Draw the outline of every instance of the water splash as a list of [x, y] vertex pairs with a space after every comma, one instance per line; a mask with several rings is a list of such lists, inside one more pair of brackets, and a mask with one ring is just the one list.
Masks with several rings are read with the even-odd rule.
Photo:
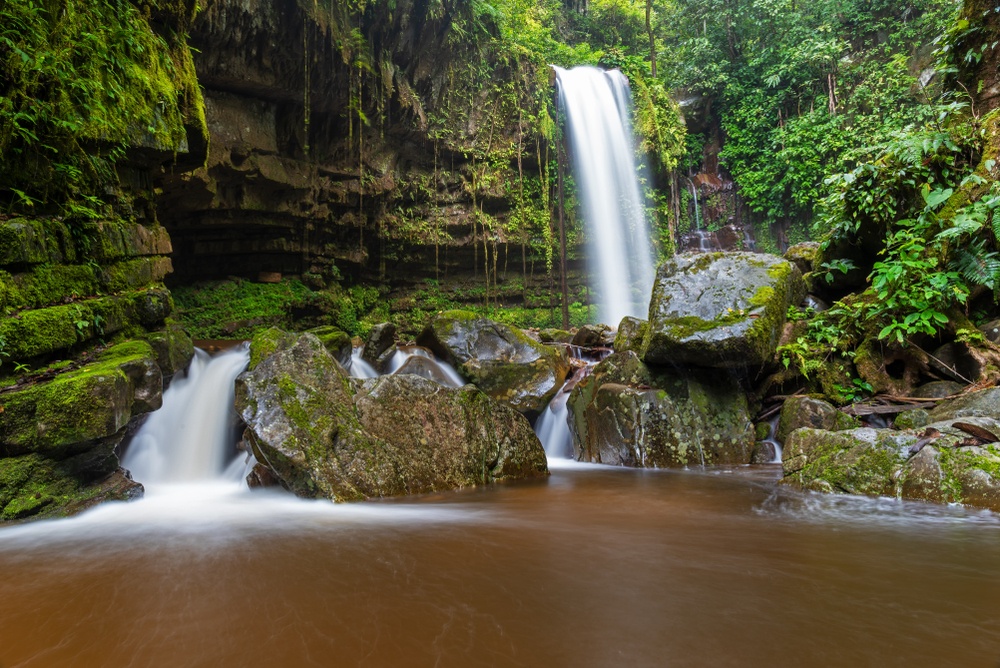
[[566, 126], [589, 245], [590, 268], [602, 321], [616, 326], [624, 316], [646, 317], [654, 276], [653, 252], [645, 212], [645, 206], [637, 176], [636, 154], [630, 121], [631, 99], [627, 78], [617, 70], [605, 71], [591, 67], [580, 67], [570, 70], [554, 67], [557, 77], [560, 105], [566, 115]]
[[351, 361], [348, 370], [349, 374], [353, 377], [363, 379], [377, 378], [379, 374], [376, 369], [361, 357], [361, 348], [355, 348], [352, 353]]

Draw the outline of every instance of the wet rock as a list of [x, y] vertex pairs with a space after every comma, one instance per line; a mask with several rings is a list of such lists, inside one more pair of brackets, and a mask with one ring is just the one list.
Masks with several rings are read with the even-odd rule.
[[417, 344], [430, 349], [436, 356], [453, 365], [462, 376], [495, 399], [509, 404], [522, 413], [536, 415], [546, 408], [549, 402], [565, 381], [569, 366], [565, 351], [536, 342], [519, 330], [463, 311], [448, 311], [433, 318], [417, 339]]
[[[429, 492], [547, 474], [544, 452], [526, 419], [511, 408], [494, 401], [473, 386], [453, 390], [412, 374], [385, 376], [360, 383], [356, 395], [351, 380], [315, 336], [304, 334], [291, 336], [237, 380], [236, 407], [248, 427], [246, 435], [256, 458], [271, 470], [285, 487], [303, 497], [323, 497], [338, 501]], [[272, 338], [263, 337], [261, 342], [268, 347]]]
[[156, 361], [165, 379], [172, 377], [175, 373], [186, 369], [194, 355], [194, 347], [191, 338], [179, 323], [168, 321], [163, 330], [149, 334], [147, 340], [155, 353]]
[[654, 467], [749, 463], [754, 436], [746, 398], [734, 383], [692, 373], [680, 375], [655, 371], [644, 365], [633, 351], [614, 353], [596, 366], [592, 374], [580, 381], [573, 390], [568, 401], [575, 453], [578, 460], [625, 466]]
[[248, 487], [252, 489], [260, 489], [280, 486], [281, 482], [269, 468], [257, 462], [252, 468], [246, 479]]
[[779, 442], [785, 442], [792, 431], [802, 427], [808, 427], [830, 431], [838, 431], [860, 427], [860, 421], [842, 412], [828, 402], [806, 396], [787, 398], [782, 408], [776, 433], [776, 437]]
[[378, 371], [383, 372], [396, 350], [395, 342], [396, 328], [393, 323], [381, 323], [373, 327], [365, 343], [360, 356]]
[[642, 344], [648, 330], [648, 321], [628, 316], [621, 320], [613, 345], [614, 349], [619, 352], [631, 350], [640, 355], [642, 350]]
[[59, 517], [75, 514], [104, 501], [115, 500], [132, 500], [142, 496], [143, 488], [141, 484], [134, 482], [128, 472], [120, 468], [112, 450], [104, 457], [95, 457], [89, 454], [59, 461], [36, 453], [0, 459], [0, 521], [12, 521], [30, 518]]
[[643, 361], [654, 365], [679, 364], [727, 368], [759, 367], [771, 363], [786, 319], [788, 305], [798, 303], [806, 291], [799, 270], [789, 262], [770, 255], [745, 253], [710, 253], [697, 255], [678, 255], [659, 267], [651, 299], [649, 329], [643, 343]]
[[902, 477], [902, 494], [905, 498], [920, 499], [936, 502], [944, 502], [948, 500], [944, 487], [945, 477], [940, 464], [940, 453], [937, 447], [930, 445], [922, 448], [906, 462]]
[[598, 325], [585, 325], [579, 328], [571, 341], [572, 345], [585, 348], [602, 347], [608, 347], [614, 343], [615, 333], [606, 325], [600, 324]]
[[804, 427], [791, 432], [785, 446], [783, 457], [783, 484], [812, 491], [880, 496], [898, 496], [902, 467], [908, 455], [908, 450], [918, 439], [915, 435], [892, 431], [864, 428], [835, 432]]
[[457, 383], [442, 369], [440, 364], [435, 360], [420, 356], [412, 356], [394, 373], [416, 375], [435, 382], [446, 387], [460, 387], [463, 383]]
[[350, 364], [353, 351], [353, 346], [351, 337], [336, 327], [330, 326], [321, 326], [308, 330], [308, 331], [317, 337], [328, 351], [332, 354], [343, 367], [347, 368]]
[[773, 441], [756, 441], [750, 459], [750, 464], [765, 464], [774, 463], [777, 457], [777, 449]]
[[911, 395], [916, 398], [925, 398], [932, 399], [943, 398], [958, 394], [964, 389], [965, 385], [952, 381], [934, 381], [917, 387]]

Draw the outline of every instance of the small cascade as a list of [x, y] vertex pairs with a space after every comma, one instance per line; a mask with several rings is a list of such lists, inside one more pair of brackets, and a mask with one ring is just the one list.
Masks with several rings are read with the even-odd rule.
[[564, 385], [556, 395], [536, 422], [535, 432], [542, 444], [548, 458], [571, 458], [573, 454], [572, 437], [570, 431], [568, 419], [568, 402], [569, 392]]
[[535, 423], [535, 432], [542, 444], [549, 460], [570, 459], [574, 457], [572, 438], [569, 423], [568, 400], [571, 392], [576, 385], [590, 374], [598, 363], [612, 353], [611, 349], [603, 348], [586, 348], [571, 345], [567, 347], [572, 366], [576, 370], [568, 376], [565, 382]]
[[361, 348], [355, 348], [352, 353], [351, 360], [348, 371], [351, 376], [357, 378], [364, 379], [377, 378], [379, 374], [376, 369], [361, 357]]
[[242, 467], [244, 458], [234, 456], [235, 439], [233, 413], [235, 391], [234, 382], [249, 362], [249, 351], [245, 345], [212, 357], [198, 349], [185, 375], [175, 378], [164, 394], [162, 408], [151, 414], [132, 440], [123, 461], [123, 466], [131, 472], [134, 479], [147, 486], [209, 481], [222, 479], [229, 465]]
[[432, 353], [425, 348], [418, 346], [403, 346], [398, 348], [389, 362], [388, 373], [392, 374], [399, 370], [411, 357], [421, 357], [429, 359], [434, 359]]
[[555, 67], [560, 105], [566, 116], [566, 128], [589, 247], [588, 259], [602, 322], [617, 324], [625, 316], [646, 317], [654, 276], [653, 252], [645, 211], [645, 202], [640, 188], [631, 123], [631, 97], [627, 78], [618, 70], [606, 71], [591, 67], [579, 67], [569, 70]]

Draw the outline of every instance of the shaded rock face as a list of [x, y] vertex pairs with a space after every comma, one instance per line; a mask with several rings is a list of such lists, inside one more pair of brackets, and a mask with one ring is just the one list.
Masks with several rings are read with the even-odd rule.
[[426, 347], [440, 358], [453, 365], [462, 376], [495, 399], [509, 404], [522, 413], [537, 414], [544, 410], [564, 382], [569, 368], [565, 351], [538, 343], [519, 330], [463, 311], [451, 311], [440, 314], [431, 320], [417, 339], [417, 344]]
[[754, 432], [745, 395], [735, 384], [711, 379], [712, 372], [686, 372], [681, 375], [654, 371], [642, 363], [634, 352], [615, 352], [595, 367], [593, 373], [579, 382], [572, 392], [568, 403], [576, 458], [581, 461], [637, 467], [660, 467], [749, 463], [754, 443]]
[[[229, 276], [255, 277], [259, 271], [331, 277], [333, 265], [345, 276], [409, 284], [424, 278], [471, 276], [476, 262], [474, 197], [489, 215], [503, 222], [514, 205], [498, 185], [474, 188], [470, 147], [517, 141], [516, 109], [508, 117], [488, 118], [496, 109], [473, 85], [472, 64], [482, 61], [474, 40], [458, 37], [458, 26], [475, 23], [493, 31], [492, 19], [462, 2], [442, 5], [411, 0], [367, 6], [360, 25], [356, 9], [344, 2], [315, 3], [292, 0], [217, 0], [200, 11], [189, 32], [211, 137], [206, 168], [168, 180], [158, 201], [160, 218], [170, 230], [178, 251], [175, 278], [185, 282]], [[371, 48], [371, 66], [360, 75], [347, 56], [353, 30]], [[400, 231], [407, 221], [433, 221], [433, 235]], [[498, 253], [516, 255], [521, 249], [520, 240], [497, 239]], [[528, 174], [539, 169], [528, 156], [523, 167]], [[515, 74], [499, 68], [499, 77]]]
[[415, 375], [386, 376], [361, 383], [356, 393], [348, 376], [316, 338], [305, 334], [283, 339], [279, 347], [238, 378], [236, 407], [247, 426], [246, 438], [259, 462], [267, 467], [284, 486], [300, 496], [344, 501], [428, 492], [547, 475], [544, 452], [526, 419], [511, 409], [492, 400], [472, 386], [452, 390]]
[[789, 262], [773, 256], [747, 253], [712, 253], [699, 255], [680, 255], [666, 262], [659, 268], [651, 299], [648, 331], [643, 342], [643, 361], [653, 365], [677, 364], [724, 368], [743, 368], [763, 366], [772, 362], [786, 318], [788, 305], [799, 303], [804, 294], [804, 284], [797, 268]]
[[380, 372], [384, 372], [396, 349], [395, 337], [396, 331], [395, 325], [391, 323], [382, 323], [373, 327], [363, 347], [361, 357]]

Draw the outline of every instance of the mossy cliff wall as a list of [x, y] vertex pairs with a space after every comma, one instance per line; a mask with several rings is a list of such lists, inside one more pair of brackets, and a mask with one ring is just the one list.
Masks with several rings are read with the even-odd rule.
[[[547, 73], [536, 64], [510, 62], [489, 51], [498, 31], [493, 18], [476, 14], [475, 3], [442, 0], [437, 2], [370, 2], [362, 12], [345, 3], [247, 0], [218, 0], [208, 4], [193, 22], [191, 38], [199, 80], [203, 87], [212, 145], [206, 167], [167, 182], [158, 211], [175, 244], [175, 280], [188, 281], [238, 275], [255, 278], [260, 271], [392, 282], [484, 274], [487, 266], [521, 272], [521, 244], [540, 246], [549, 221], [547, 210], [531, 212], [536, 222], [520, 224], [513, 209], [522, 174], [538, 200], [539, 156], [546, 162], [544, 142], [536, 149], [538, 95], [547, 89]], [[545, 274], [544, 254], [534, 253], [540, 265], [537, 275]]]
[[164, 380], [186, 366], [193, 353], [190, 338], [168, 319], [174, 304], [162, 281], [172, 270], [170, 234], [157, 223], [152, 203], [161, 178], [204, 163], [209, 135], [186, 35], [196, 11], [196, 0], [99, 0], [85, 3], [72, 0], [17, 1], [0, 4], [0, 243], [0, 521], [71, 514], [103, 499], [132, 499], [143, 491], [119, 466], [117, 448], [142, 415], [160, 407]]
[[161, 280], [171, 269], [169, 238], [163, 228], [116, 221], [93, 222], [71, 228], [58, 219], [12, 218], [0, 222], [0, 521], [74, 512], [104, 499], [132, 498], [143, 491], [119, 466], [116, 449], [141, 415], [160, 407], [164, 380], [185, 366], [193, 353], [190, 338], [168, 320], [173, 303]]

